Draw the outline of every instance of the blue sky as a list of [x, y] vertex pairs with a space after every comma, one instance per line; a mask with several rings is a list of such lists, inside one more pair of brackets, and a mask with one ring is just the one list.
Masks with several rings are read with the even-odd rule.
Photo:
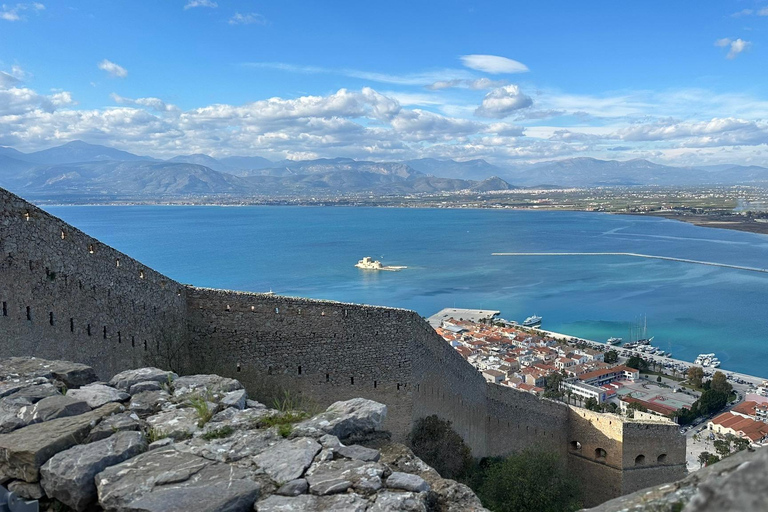
[[428, 157], [465, 159], [481, 157], [503, 166], [578, 156], [625, 159], [644, 158], [666, 163], [689, 164], [729, 162], [767, 164], [768, 79], [764, 64], [768, 55], [768, 0], [593, 2], [552, 1], [508, 2], [468, 1], [350, 2], [183, 0], [142, 1], [41, 1], [0, 5], [0, 144], [31, 151], [78, 139], [160, 157], [199, 152], [215, 155], [258, 155], [276, 159], [344, 156], [380, 160]]

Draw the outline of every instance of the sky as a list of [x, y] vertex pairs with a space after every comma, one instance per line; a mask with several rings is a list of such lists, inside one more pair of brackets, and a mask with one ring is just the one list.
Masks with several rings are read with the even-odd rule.
[[498, 165], [513, 167], [540, 161], [578, 157], [626, 160], [638, 157], [672, 165], [768, 164], [768, 0], [524, 1], [421, 0], [376, 2], [349, 1], [105, 0], [22, 1], [0, 4], [0, 144], [31, 152], [77, 139], [161, 158], [202, 152], [213, 156], [254, 155], [276, 160], [339, 157], [386, 161], [420, 158], [484, 159]]

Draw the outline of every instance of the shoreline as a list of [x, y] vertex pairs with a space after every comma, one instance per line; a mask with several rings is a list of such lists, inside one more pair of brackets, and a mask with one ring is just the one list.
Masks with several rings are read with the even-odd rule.
[[683, 214], [667, 211], [662, 212], [649, 212], [645, 213], [623, 212], [609, 212], [613, 214], [640, 216], [649, 216], [673, 220], [690, 224], [701, 227], [722, 229], [768, 235], [768, 222], [758, 222], [753, 219], [741, 218], [735, 215], [729, 215]]
[[[689, 366], [697, 366], [693, 362], [639, 352], [632, 349], [623, 349], [621, 345], [613, 346], [606, 343], [587, 339], [547, 330], [543, 329], [536, 329], [557, 340], [570, 342], [572, 340], [581, 341], [598, 346], [607, 350], [628, 350], [638, 354], [646, 360], [655, 360], [658, 362], [669, 362], [675, 364], [681, 364]], [[713, 373], [717, 371], [740, 378], [756, 386], [760, 385], [764, 381], [768, 380], [767, 378], [735, 372], [722, 367], [712, 369]]]

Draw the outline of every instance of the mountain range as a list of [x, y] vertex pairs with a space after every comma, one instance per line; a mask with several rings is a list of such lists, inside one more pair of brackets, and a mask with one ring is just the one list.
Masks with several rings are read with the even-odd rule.
[[461, 161], [428, 158], [398, 162], [379, 162], [339, 158], [297, 161], [285, 160], [275, 162], [258, 156], [235, 156], [216, 158], [203, 154], [182, 155], [166, 160], [143, 156], [105, 146], [73, 141], [63, 145], [31, 153], [24, 153], [9, 147], [0, 147], [0, 186], [31, 198], [66, 200], [162, 199], [197, 196], [220, 196], [241, 197], [270, 196], [399, 195], [464, 191], [481, 193], [529, 187], [684, 186], [714, 184], [733, 185], [737, 184], [768, 185], [768, 167], [725, 165], [699, 167], [673, 167], [638, 159], [625, 161], [574, 158], [545, 162], [521, 168], [501, 168], [480, 159]]

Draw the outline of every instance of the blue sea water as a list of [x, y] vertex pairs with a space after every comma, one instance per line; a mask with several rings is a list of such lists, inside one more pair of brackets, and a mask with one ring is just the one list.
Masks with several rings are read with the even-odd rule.
[[[629, 337], [629, 327], [647, 316], [648, 334], [655, 336], [654, 345], [673, 352], [675, 358], [692, 361], [699, 352], [716, 352], [725, 369], [768, 377], [768, 274], [674, 262], [617, 256], [517, 257], [491, 256], [492, 252], [631, 252], [768, 268], [768, 236], [697, 226], [664, 219], [577, 212], [311, 207], [115, 206], [59, 206], [46, 209], [95, 237], [179, 281], [202, 286], [251, 291], [273, 291], [280, 294], [410, 308], [427, 317], [445, 307], [496, 309], [509, 320], [520, 320], [534, 313], [543, 316], [545, 329], [602, 341], [611, 336]], [[353, 267], [362, 256], [371, 256], [387, 264], [409, 266], [401, 272], [369, 272]]]

